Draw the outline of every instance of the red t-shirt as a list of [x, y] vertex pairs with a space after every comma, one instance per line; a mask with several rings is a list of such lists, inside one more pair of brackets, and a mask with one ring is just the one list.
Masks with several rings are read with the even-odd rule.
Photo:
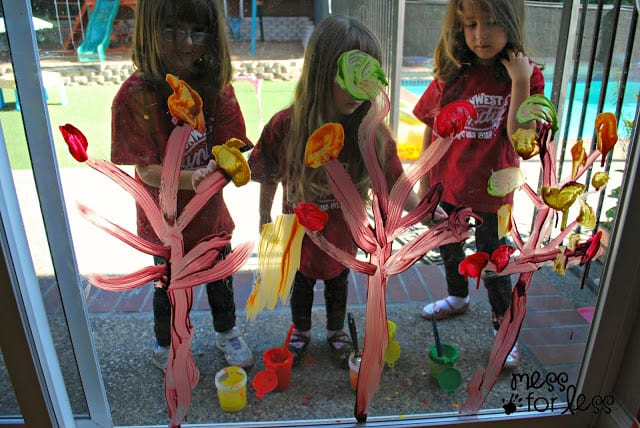
[[[174, 127], [167, 105], [167, 100], [172, 91], [168, 84], [147, 81], [142, 79], [139, 73], [134, 73], [122, 85], [115, 97], [112, 106], [112, 132], [111, 161], [118, 164], [147, 166], [162, 164], [167, 140]], [[246, 135], [245, 123], [232, 86], [228, 85], [221, 96], [217, 97], [213, 94], [202, 94], [206, 130], [205, 135], [193, 130], [187, 145], [181, 169], [194, 169], [206, 166], [212, 158], [211, 147], [225, 143], [231, 137], [237, 138], [252, 146]], [[199, 240], [209, 235], [223, 232], [232, 233], [234, 225], [222, 196], [222, 192], [218, 192], [200, 211], [183, 232], [185, 252], [189, 251]], [[139, 236], [153, 242], [159, 242], [143, 211], [137, 206], [137, 226]], [[191, 190], [178, 190], [178, 213], [195, 194]], [[145, 185], [157, 202], [159, 189]], [[142, 181], [136, 173], [136, 180]]]
[[[475, 106], [479, 119], [467, 122], [463, 138], [454, 142], [439, 162], [430, 171], [431, 183], [442, 182], [444, 186], [442, 200], [456, 206], [469, 207], [478, 211], [495, 213], [501, 205], [513, 202], [513, 192], [503, 197], [495, 197], [488, 194], [487, 190], [488, 180], [493, 171], [509, 167], [519, 166], [519, 158], [508, 137], [506, 124], [510, 100], [511, 84], [509, 79], [499, 80], [490, 66], [474, 65], [472, 69], [449, 85], [437, 80], [432, 81], [414, 108], [413, 113], [421, 121], [433, 128], [434, 118], [443, 106], [455, 100], [468, 100]], [[534, 66], [530, 87], [530, 94], [544, 93], [544, 78], [539, 68]]]
[[[292, 113], [292, 109], [288, 108], [277, 113], [264, 128], [260, 138], [248, 159], [252, 174], [252, 179], [262, 183], [275, 184], [282, 182], [284, 188], [282, 206], [282, 213], [292, 213], [297, 201], [287, 200], [286, 163], [285, 151]], [[326, 254], [311, 241], [309, 237], [305, 236], [302, 243], [301, 260], [299, 270], [305, 276], [316, 279], [331, 279], [337, 277], [346, 267]], [[312, 201], [328, 214], [329, 218], [325, 228], [322, 232], [326, 239], [341, 249], [355, 256], [357, 252], [357, 248], [345, 220], [339, 203], [334, 197]], [[389, 138], [386, 147], [386, 157], [385, 172], [387, 176], [387, 182], [390, 188], [403, 171], [402, 165], [397, 155], [396, 142]], [[345, 142], [345, 144], [357, 144], [357, 142]]]

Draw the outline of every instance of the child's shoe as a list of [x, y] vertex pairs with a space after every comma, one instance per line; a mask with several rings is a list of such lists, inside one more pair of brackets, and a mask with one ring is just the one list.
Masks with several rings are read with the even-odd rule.
[[[469, 298], [462, 298], [451, 296], [426, 305], [422, 310], [422, 317], [429, 320], [435, 315], [436, 319], [439, 320], [446, 318], [450, 316], [463, 314], [469, 310]], [[455, 302], [456, 299], [460, 302]]]
[[[520, 359], [520, 355], [517, 340], [507, 357], [504, 363], [504, 368], [512, 369], [518, 367]], [[494, 338], [497, 333], [497, 330], [493, 329]]]
[[518, 343], [516, 342], [510, 352], [505, 361], [504, 366], [506, 368], [511, 368], [509, 369], [516, 368], [519, 364], [520, 358], [520, 354], [518, 348]]
[[166, 370], [170, 348], [169, 346], [165, 347], [159, 345], [156, 341], [153, 348], [152, 361], [153, 365], [164, 372], [166, 372]]
[[348, 362], [350, 354], [354, 351], [351, 339], [343, 330], [327, 331], [327, 332], [327, 340], [333, 357], [340, 368], [348, 369]]
[[310, 342], [311, 336], [310, 330], [305, 331], [301, 331], [294, 329], [288, 344], [288, 349], [292, 352], [293, 356], [293, 367], [298, 366], [301, 362], [303, 358], [307, 348]]
[[216, 346], [223, 352], [228, 365], [237, 366], [247, 369], [251, 368], [254, 364], [254, 361], [251, 350], [246, 343], [237, 327], [233, 327], [232, 329], [226, 332], [216, 334]]

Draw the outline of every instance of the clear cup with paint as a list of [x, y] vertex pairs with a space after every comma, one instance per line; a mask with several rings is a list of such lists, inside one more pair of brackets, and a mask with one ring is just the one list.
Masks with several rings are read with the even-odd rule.
[[215, 379], [215, 383], [220, 404], [222, 410], [226, 412], [236, 412], [241, 410], [247, 405], [247, 374], [241, 367], [233, 366], [229, 366], [217, 372]]

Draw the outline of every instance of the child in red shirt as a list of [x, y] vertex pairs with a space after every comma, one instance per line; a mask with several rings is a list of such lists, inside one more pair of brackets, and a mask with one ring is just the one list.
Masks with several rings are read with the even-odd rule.
[[[172, 90], [165, 81], [166, 74], [171, 73], [186, 82], [202, 96], [206, 131], [202, 134], [194, 130], [188, 142], [182, 165], [178, 195], [178, 210], [182, 209], [193, 196], [195, 187], [209, 172], [212, 146], [223, 144], [231, 137], [241, 139], [249, 150], [253, 145], [246, 136], [245, 123], [232, 87], [230, 83], [232, 70], [224, 23], [215, 0], [141, 0], [137, 2], [133, 51], [133, 62], [137, 69], [122, 85], [115, 97], [112, 106], [112, 136], [111, 159], [114, 163], [134, 165], [136, 179], [143, 182], [154, 198], [158, 199], [161, 165], [167, 140], [174, 127], [166, 102]], [[253, 365], [252, 353], [235, 325], [235, 309], [232, 281], [230, 277], [206, 285], [218, 346], [224, 353], [228, 364], [249, 367]], [[232, 233], [234, 226], [221, 192], [211, 198], [183, 232], [185, 253], [194, 247], [202, 237], [223, 232]], [[171, 309], [167, 292], [168, 284], [157, 283], [153, 299], [155, 342], [152, 361], [158, 368], [165, 370], [170, 344]], [[138, 235], [152, 242], [159, 242], [142, 210], [138, 206], [137, 215]]]
[[[435, 77], [414, 108], [414, 115], [426, 124], [423, 144], [425, 148], [431, 144], [434, 117], [444, 105], [456, 100], [469, 100], [478, 111], [478, 119], [466, 124], [463, 138], [455, 142], [440, 160], [421, 181], [419, 194], [424, 194], [432, 183], [441, 182], [445, 185], [440, 206], [449, 213], [458, 207], [471, 207], [482, 219], [482, 223], [475, 228], [475, 249], [491, 254], [505, 239], [498, 239], [497, 210], [504, 204], [513, 202], [513, 192], [501, 198], [489, 195], [487, 191], [488, 180], [493, 171], [519, 165], [519, 159], [512, 145], [511, 137], [518, 128], [534, 127], [534, 123], [526, 125], [519, 124], [515, 118], [517, 108], [529, 95], [544, 92], [544, 81], [541, 71], [525, 55], [523, 46], [524, 0], [450, 0], [435, 55]], [[462, 242], [440, 246], [448, 287], [448, 297], [426, 305], [422, 311], [423, 317], [441, 319], [466, 312], [469, 307], [468, 282], [458, 271], [458, 266], [465, 256]], [[496, 331], [511, 301], [511, 281], [509, 276], [494, 276], [483, 278], [492, 309], [494, 330]], [[504, 365], [517, 366], [519, 357], [516, 346]]]
[[[327, 122], [340, 122], [345, 129], [345, 143], [339, 157], [358, 189], [363, 200], [368, 200], [370, 189], [369, 177], [358, 147], [358, 128], [372, 103], [355, 100], [335, 82], [338, 59], [343, 52], [358, 49], [380, 60], [381, 54], [379, 43], [369, 29], [354, 19], [334, 15], [324, 20], [317, 26], [310, 39], [306, 50], [301, 78], [296, 88], [294, 102], [290, 107], [277, 113], [266, 126], [249, 159], [253, 179], [260, 182], [260, 226], [272, 221], [270, 215], [276, 188], [280, 182], [283, 186], [282, 213], [291, 213], [298, 202], [313, 202], [330, 216], [323, 230], [325, 237], [339, 248], [355, 255], [357, 250], [339, 204], [331, 191], [323, 170], [304, 166], [304, 153], [307, 140], [311, 133]], [[294, 364], [299, 364], [308, 346], [311, 335], [311, 314], [316, 280], [323, 280], [327, 319], [326, 331], [329, 347], [340, 367], [347, 368], [349, 354], [353, 351], [350, 339], [344, 330], [349, 272], [340, 262], [327, 255], [305, 236], [302, 245], [300, 265], [292, 286], [290, 306], [295, 327], [289, 346], [294, 355]], [[381, 126], [378, 133], [378, 151], [390, 187], [403, 171], [393, 138], [386, 126]]]

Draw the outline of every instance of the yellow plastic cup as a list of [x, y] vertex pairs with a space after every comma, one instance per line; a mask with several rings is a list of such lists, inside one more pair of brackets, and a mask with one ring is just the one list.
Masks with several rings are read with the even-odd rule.
[[233, 366], [228, 366], [218, 372], [215, 377], [215, 383], [220, 404], [222, 410], [228, 412], [236, 412], [241, 410], [247, 405], [247, 390], [246, 386], [247, 380], [247, 374], [241, 367]]
[[384, 360], [388, 367], [392, 368], [395, 364], [398, 359], [399, 359], [401, 351], [400, 345], [394, 340], [390, 340], [384, 355]]
[[392, 320], [387, 320], [389, 341], [388, 346], [385, 352], [384, 359], [388, 367], [394, 367], [395, 363], [398, 359], [400, 355], [401, 351], [399, 343], [394, 340], [396, 333], [397, 329], [397, 325]]
[[389, 339], [390, 341], [394, 339], [397, 329], [395, 322], [394, 322], [390, 320], [387, 321], [388, 327], [388, 333]]

